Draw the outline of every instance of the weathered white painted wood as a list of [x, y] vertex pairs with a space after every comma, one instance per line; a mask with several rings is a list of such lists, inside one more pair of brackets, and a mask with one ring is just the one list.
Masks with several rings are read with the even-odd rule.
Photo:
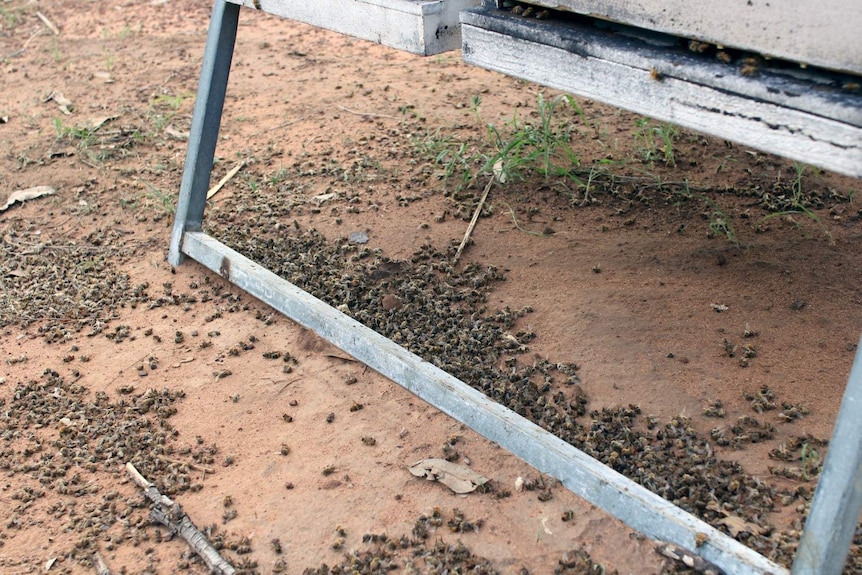
[[231, 2], [355, 37], [379, 43], [394, 48], [421, 55], [431, 55], [460, 48], [459, 11], [478, 5], [481, 0], [227, 0]]
[[649, 0], [524, 0], [529, 3], [569, 11], [703, 41], [832, 69], [862, 74], [862, 2], [854, 0]]
[[[488, 439], [495, 442], [540, 471], [559, 479], [566, 488], [609, 513], [646, 536], [696, 551], [704, 558], [722, 567], [727, 575], [786, 575], [788, 571], [589, 456], [440, 369], [269, 271], [202, 232], [186, 232], [182, 244], [183, 252], [193, 259], [296, 322], [312, 330], [326, 340]], [[699, 534], [707, 538], [700, 546], [696, 542]]]
[[[585, 26], [537, 25], [536, 21], [519, 18], [495, 11], [478, 9], [462, 13], [463, 58], [466, 62], [624, 108], [642, 114], [847, 175], [862, 177], [862, 101], [858, 95], [835, 94], [804, 86], [801, 79], [792, 91], [769, 87], [769, 81], [792, 86], [793, 81], [782, 79], [749, 78], [716, 74], [712, 64], [685, 63], [685, 57], [673, 50], [663, 54], [661, 49], [630, 37], [621, 40], [618, 34]], [[650, 71], [653, 67], [661, 73], [661, 80], [652, 79]]]

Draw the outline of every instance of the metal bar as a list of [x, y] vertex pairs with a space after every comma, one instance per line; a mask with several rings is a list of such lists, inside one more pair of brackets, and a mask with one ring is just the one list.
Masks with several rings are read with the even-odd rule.
[[211, 174], [238, 25], [239, 5], [220, 0], [215, 0], [209, 26], [184, 169], [169, 251], [168, 260], [171, 265], [178, 265], [182, 261], [181, 242], [185, 231], [201, 229], [207, 190]]
[[[186, 232], [181, 249], [190, 257], [291, 319], [310, 329], [331, 343], [488, 439], [497, 443], [540, 471], [556, 478], [569, 490], [606, 511], [646, 536], [696, 551], [704, 558], [720, 566], [730, 575], [787, 574], [787, 570], [684, 511], [489, 398], [480, 392], [321, 301], [202, 232]], [[699, 545], [696, 540], [706, 535], [706, 541]]]
[[862, 509], [862, 425], [859, 420], [862, 415], [862, 342], [860, 342], [833, 432], [823, 470], [814, 495], [802, 538], [791, 571], [792, 575], [837, 575], [842, 572]]

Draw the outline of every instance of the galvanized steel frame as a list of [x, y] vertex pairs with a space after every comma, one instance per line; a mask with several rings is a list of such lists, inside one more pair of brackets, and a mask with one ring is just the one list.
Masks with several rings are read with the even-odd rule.
[[[733, 575], [782, 574], [788, 571], [592, 458], [405, 349], [293, 285], [202, 232], [203, 217], [237, 31], [240, 5], [224, 0], [215, 0], [210, 23], [168, 260], [176, 267], [188, 256], [325, 339], [490, 440], [494, 441], [537, 469], [560, 480], [565, 487], [649, 537], [693, 550]], [[862, 507], [862, 427], [858, 419], [862, 397], [862, 353], [857, 353], [806, 527], [792, 571], [793, 575], [840, 574]], [[706, 535], [706, 543], [696, 544]]]

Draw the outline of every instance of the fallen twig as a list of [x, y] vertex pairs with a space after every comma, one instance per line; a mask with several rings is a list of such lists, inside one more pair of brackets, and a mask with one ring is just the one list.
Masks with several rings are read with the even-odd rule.
[[228, 563], [208, 541], [179, 505], [166, 496], [162, 495], [156, 486], [141, 475], [132, 463], [128, 462], [125, 467], [135, 483], [142, 488], [147, 496], [153, 503], [151, 510], [151, 518], [169, 528], [171, 532], [180, 535], [202, 559], [212, 573], [219, 575], [233, 575], [235, 571], [234, 567]]
[[356, 362], [357, 360], [353, 358], [335, 354], [325, 354], [325, 356], [331, 358], [340, 360], [346, 362]]
[[268, 132], [284, 128], [301, 121], [304, 120], [304, 116], [297, 117], [298, 118], [284, 122], [275, 126], [266, 128], [251, 134], [249, 138], [256, 137]]
[[381, 114], [366, 112], [358, 111], [339, 105], [337, 107], [342, 110], [349, 113], [360, 116], [367, 117], [385, 118], [398, 120], [402, 118], [396, 116]]
[[95, 564], [97, 575], [112, 575], [109, 567], [99, 552], [95, 551], [93, 555], [93, 560]]
[[301, 377], [289, 381], [283, 385], [276, 395], [280, 394], [291, 385], [296, 382], [301, 380], [302, 378]]
[[453, 259], [453, 265], [457, 264], [458, 261], [463, 250], [470, 238], [472, 232], [478, 220], [480, 214], [483, 208], [491, 187], [495, 179], [491, 178], [488, 182], [485, 188], [468, 227], [465, 234], [464, 238], [459, 246]]
[[37, 10], [36, 14], [39, 19], [51, 30], [54, 35], [60, 35], [60, 30], [41, 12]]
[[185, 465], [192, 469], [196, 470], [201, 471], [205, 474], [213, 474], [216, 472], [212, 469], [197, 464], [193, 462], [184, 461], [176, 459], [173, 459], [163, 455], [156, 455], [157, 459], [169, 464]]
[[206, 199], [208, 200], [221, 190], [224, 185], [238, 173], [241, 168], [245, 165], [245, 160], [242, 160], [233, 168], [214, 186], [207, 192]]
[[547, 234], [526, 229], [521, 226], [518, 221], [514, 210], [509, 204], [505, 204], [509, 210], [516, 228], [522, 232], [532, 235], [539, 236], [544, 236]]

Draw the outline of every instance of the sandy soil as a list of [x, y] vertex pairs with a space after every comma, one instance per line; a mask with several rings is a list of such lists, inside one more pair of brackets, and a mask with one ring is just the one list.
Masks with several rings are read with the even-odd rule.
[[[0, 405], [3, 409], [0, 496], [0, 572], [92, 573], [97, 551], [114, 573], [205, 572], [187, 553], [187, 545], [148, 520], [148, 505], [122, 466], [131, 458], [225, 548], [225, 556], [248, 571], [297, 573], [343, 562], [346, 553], [375, 548], [365, 535], [415, 538], [417, 520], [440, 517], [424, 544], [464, 542], [487, 572], [588, 572], [560, 566], [580, 549], [610, 572], [659, 573], [676, 568], [654, 552], [652, 543], [550, 481], [547, 490], [516, 490], [516, 479], [542, 480], [530, 467], [192, 262], [172, 270], [165, 259], [210, 8], [204, 1], [7, 2], [0, 3], [0, 192], [50, 185], [57, 191], [0, 213], [3, 251]], [[618, 178], [597, 183], [593, 203], [573, 181], [535, 176], [493, 189], [462, 262], [498, 267], [507, 277], [489, 290], [487, 309], [532, 309], [511, 330], [535, 333], [525, 358], [575, 364], [589, 411], [636, 405], [662, 423], [682, 414], [721, 458], [741, 463], [746, 473], [786, 493], [803, 486], [811, 492], [839, 404], [862, 324], [859, 182], [806, 168], [743, 148], [684, 131], [673, 136], [674, 163], [648, 136], [662, 127], [597, 103], [575, 100], [582, 113], [561, 104], [557, 117], [568, 125], [581, 167], [599, 166]], [[213, 181], [242, 161], [243, 167], [212, 200], [213, 230], [230, 235], [231, 221], [280, 210], [285, 227], [315, 228], [335, 245], [354, 230], [368, 233], [368, 247], [393, 260], [408, 260], [424, 244], [443, 251], [460, 241], [484, 180], [459, 193], [456, 175], [444, 180], [429, 148], [449, 141], [481, 146], [487, 126], [536, 121], [538, 94], [550, 103], [555, 92], [461, 64], [457, 53], [424, 59], [249, 11], [243, 13]], [[409, 474], [407, 464], [453, 453], [495, 484], [495, 492], [460, 495]], [[730, 430], [744, 415], [775, 427], [763, 442], [721, 446], [714, 429]], [[759, 519], [785, 533], [799, 528], [806, 497], [794, 498]], [[401, 551], [399, 569], [437, 572], [409, 549]], [[457, 533], [456, 509], [481, 528]], [[786, 208], [795, 189], [811, 212]], [[781, 462], [768, 453], [787, 449], [796, 454]], [[787, 465], [798, 477], [778, 477], [772, 472]], [[720, 400], [723, 419], [704, 414]], [[846, 571], [860, 573], [857, 554]], [[806, 459], [792, 449], [808, 444]], [[54, 35], [38, 14], [59, 28]]]

